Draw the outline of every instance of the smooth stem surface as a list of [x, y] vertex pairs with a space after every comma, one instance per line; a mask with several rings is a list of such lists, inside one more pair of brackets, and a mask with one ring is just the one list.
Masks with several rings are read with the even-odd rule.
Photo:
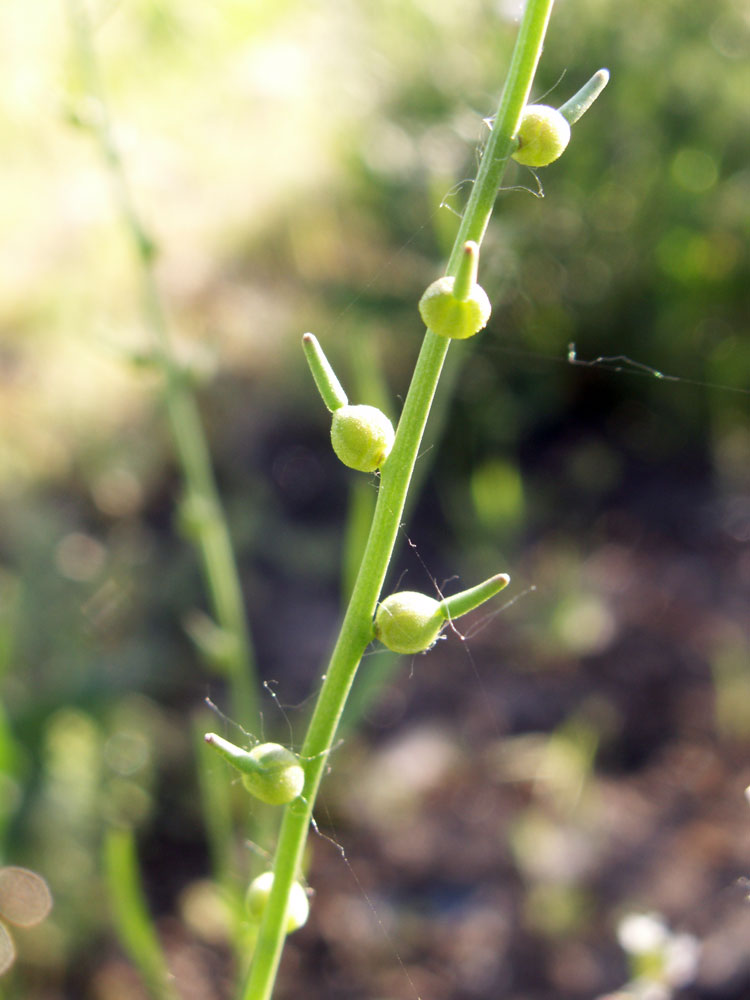
[[456, 274], [465, 242], [471, 239], [480, 246], [493, 209], [498, 189], [508, 160], [516, 145], [514, 140], [523, 110], [528, 101], [553, 5], [554, 0], [527, 0], [501, 99], [472, 190], [457, 233], [447, 267], [447, 274]]
[[238, 717], [255, 722], [259, 716], [253, 654], [236, 563], [228, 528], [216, 487], [209, 450], [196, 403], [189, 386], [189, 378], [176, 359], [154, 273], [154, 244], [138, 214], [113, 132], [106, 95], [92, 39], [92, 26], [82, 0], [68, 0], [69, 19], [84, 89], [97, 103], [95, 118], [90, 125], [110, 173], [123, 223], [130, 236], [139, 266], [143, 314], [153, 337], [159, 364], [164, 376], [167, 414], [186, 490], [186, 501], [194, 518], [196, 539], [213, 614], [219, 626], [232, 637], [231, 654], [227, 659], [234, 711]]
[[142, 891], [134, 838], [132, 831], [128, 829], [110, 829], [106, 835], [104, 849], [104, 869], [114, 918], [120, 937], [134, 963], [142, 975], [149, 994], [156, 1000], [179, 1000], [166, 964], [165, 958]]
[[[306, 783], [301, 797], [286, 807], [275, 857], [273, 886], [262, 921], [251, 966], [242, 996], [243, 1000], [270, 1000], [285, 938], [287, 902], [291, 886], [299, 872], [315, 799], [343, 708], [363, 652], [372, 637], [372, 619], [397, 536], [408, 488], [430, 407], [450, 342], [427, 330], [398, 427], [394, 447], [381, 472], [381, 484], [369, 538], [341, 631], [330, 661], [301, 754], [306, 761]], [[504, 166], [513, 148], [513, 138], [532, 85], [554, 0], [528, 0], [519, 30], [508, 76], [490, 137], [449, 259], [447, 274], [456, 274], [467, 239], [480, 244], [492, 211]]]

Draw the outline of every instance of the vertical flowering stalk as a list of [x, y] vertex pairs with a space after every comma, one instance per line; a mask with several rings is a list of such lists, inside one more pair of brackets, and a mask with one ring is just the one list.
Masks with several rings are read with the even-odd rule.
[[[389, 456], [382, 466], [379, 495], [368, 540], [354, 588], [307, 733], [302, 752], [307, 776], [302, 795], [286, 807], [275, 855], [273, 885], [267, 901], [249, 973], [242, 994], [243, 1000], [270, 1000], [285, 938], [289, 894], [299, 872], [315, 799], [343, 708], [364, 650], [373, 637], [373, 617], [396, 539], [409, 485], [431, 405], [451, 339], [427, 329]], [[479, 247], [485, 234], [505, 166], [517, 144], [515, 137], [533, 82], [554, 0], [528, 0], [521, 22], [506, 83], [473, 189], [465, 210], [446, 269], [447, 276], [456, 278], [466, 257], [465, 247], [468, 241]]]
[[[380, 489], [368, 540], [336, 645], [332, 654], [301, 753], [306, 775], [302, 793], [286, 807], [275, 856], [272, 882], [242, 1000], [270, 1000], [289, 918], [289, 899], [299, 872], [316, 794], [352, 682], [366, 646], [376, 635], [393, 649], [412, 652], [428, 648], [445, 622], [467, 612], [498, 592], [508, 581], [506, 574], [498, 574], [476, 587], [438, 602], [417, 593], [398, 594], [384, 600], [373, 623], [377, 603], [392, 554], [425, 425], [451, 340], [472, 336], [487, 323], [490, 302], [476, 282], [479, 248], [486, 230], [507, 160], [519, 149], [519, 130], [545, 37], [554, 0], [527, 0], [503, 94], [443, 279], [430, 286], [419, 306], [427, 328], [391, 450], [378, 456], [370, 468], [380, 468]], [[334, 416], [348, 405], [346, 396], [315, 339], [308, 333], [302, 342], [321, 395]], [[607, 83], [608, 73], [601, 71], [556, 114], [568, 125], [580, 117]]]

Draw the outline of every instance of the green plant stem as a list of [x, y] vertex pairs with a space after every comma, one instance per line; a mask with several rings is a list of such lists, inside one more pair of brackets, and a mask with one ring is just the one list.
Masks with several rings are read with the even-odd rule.
[[[285, 937], [287, 902], [291, 886], [299, 871], [314, 803], [343, 708], [362, 655], [373, 634], [372, 618], [394, 547], [410, 481], [431, 404], [450, 342], [427, 330], [398, 426], [394, 447], [381, 472], [381, 484], [370, 534], [359, 572], [302, 749], [302, 758], [307, 760], [305, 786], [301, 797], [286, 807], [275, 856], [273, 886], [262, 921], [249, 974], [242, 994], [243, 1000], [270, 1000]], [[554, 0], [527, 0], [503, 94], [467, 207], [457, 234], [446, 273], [456, 275], [467, 239], [481, 244], [492, 211], [505, 164], [514, 147], [513, 138], [531, 88]]]
[[209, 450], [197, 405], [189, 384], [189, 377], [176, 358], [154, 272], [155, 245], [137, 211], [127, 176], [114, 136], [106, 95], [92, 38], [92, 26], [82, 0], [68, 0], [69, 21], [84, 87], [97, 104], [94, 120], [89, 123], [110, 173], [123, 224], [130, 237], [139, 269], [143, 315], [152, 335], [157, 358], [164, 377], [164, 394], [168, 418], [185, 486], [186, 502], [195, 526], [195, 537], [213, 614], [219, 626], [231, 637], [230, 653], [225, 660], [231, 687], [233, 711], [244, 720], [257, 720], [258, 700], [252, 647], [235, 557], [227, 524], [216, 486]]
[[156, 1000], [179, 1000], [170, 975], [162, 949], [142, 892], [134, 838], [131, 829], [110, 829], [106, 835], [104, 847], [104, 870], [111, 901], [112, 909], [119, 936], [136, 966], [140, 970], [149, 993]]

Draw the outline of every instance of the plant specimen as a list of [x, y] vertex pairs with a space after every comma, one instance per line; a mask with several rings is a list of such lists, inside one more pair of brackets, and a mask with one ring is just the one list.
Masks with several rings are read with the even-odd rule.
[[451, 341], [473, 336], [488, 323], [490, 299], [477, 283], [479, 252], [506, 164], [512, 154], [523, 161], [523, 150], [533, 149], [536, 165], [554, 160], [567, 142], [569, 123], [581, 115], [608, 81], [606, 71], [600, 71], [562, 110], [527, 120], [523, 131], [524, 114], [551, 12], [553, 0], [527, 0], [506, 84], [444, 275], [426, 290], [419, 307], [427, 329], [393, 441], [387, 417], [370, 406], [351, 405], [316, 339], [307, 333], [302, 342], [315, 382], [327, 407], [333, 413], [332, 443], [337, 454], [348, 466], [366, 471], [379, 470], [380, 481], [377, 502], [367, 542], [351, 596], [299, 758], [305, 774], [304, 788], [286, 807], [279, 834], [271, 881], [250, 969], [241, 994], [243, 1000], [269, 1000], [289, 923], [291, 895], [301, 873], [302, 858], [316, 796], [354, 676], [367, 646], [376, 638], [397, 652], [415, 653], [429, 649], [446, 622], [486, 601], [509, 582], [506, 574], [497, 574], [484, 583], [441, 601], [413, 592], [401, 592], [381, 600], [381, 592], [397, 536], [411, 478], [434, 394]]

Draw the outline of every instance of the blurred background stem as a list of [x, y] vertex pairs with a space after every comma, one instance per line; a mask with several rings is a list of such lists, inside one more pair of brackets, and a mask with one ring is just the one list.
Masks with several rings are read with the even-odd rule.
[[110, 174], [122, 221], [134, 251], [139, 273], [143, 319], [152, 336], [156, 359], [164, 377], [164, 396], [167, 414], [184, 483], [185, 494], [181, 513], [199, 552], [212, 612], [224, 637], [220, 666], [229, 678], [232, 710], [248, 727], [254, 727], [259, 717], [258, 693], [251, 639], [245, 611], [237, 564], [224, 511], [217, 490], [208, 445], [195, 398], [190, 386], [190, 376], [176, 356], [155, 274], [156, 246], [136, 207], [123, 161], [114, 136], [111, 117], [93, 39], [93, 26], [85, 4], [80, 0], [67, 0], [67, 9], [76, 60], [85, 94], [94, 102], [94, 110], [82, 123], [92, 132]]
[[106, 834], [104, 848], [104, 871], [112, 909], [119, 936], [135, 965], [139, 969], [150, 995], [156, 1000], [179, 1000], [179, 996], [173, 985], [166, 961], [142, 891], [135, 841], [131, 829], [112, 829]]

